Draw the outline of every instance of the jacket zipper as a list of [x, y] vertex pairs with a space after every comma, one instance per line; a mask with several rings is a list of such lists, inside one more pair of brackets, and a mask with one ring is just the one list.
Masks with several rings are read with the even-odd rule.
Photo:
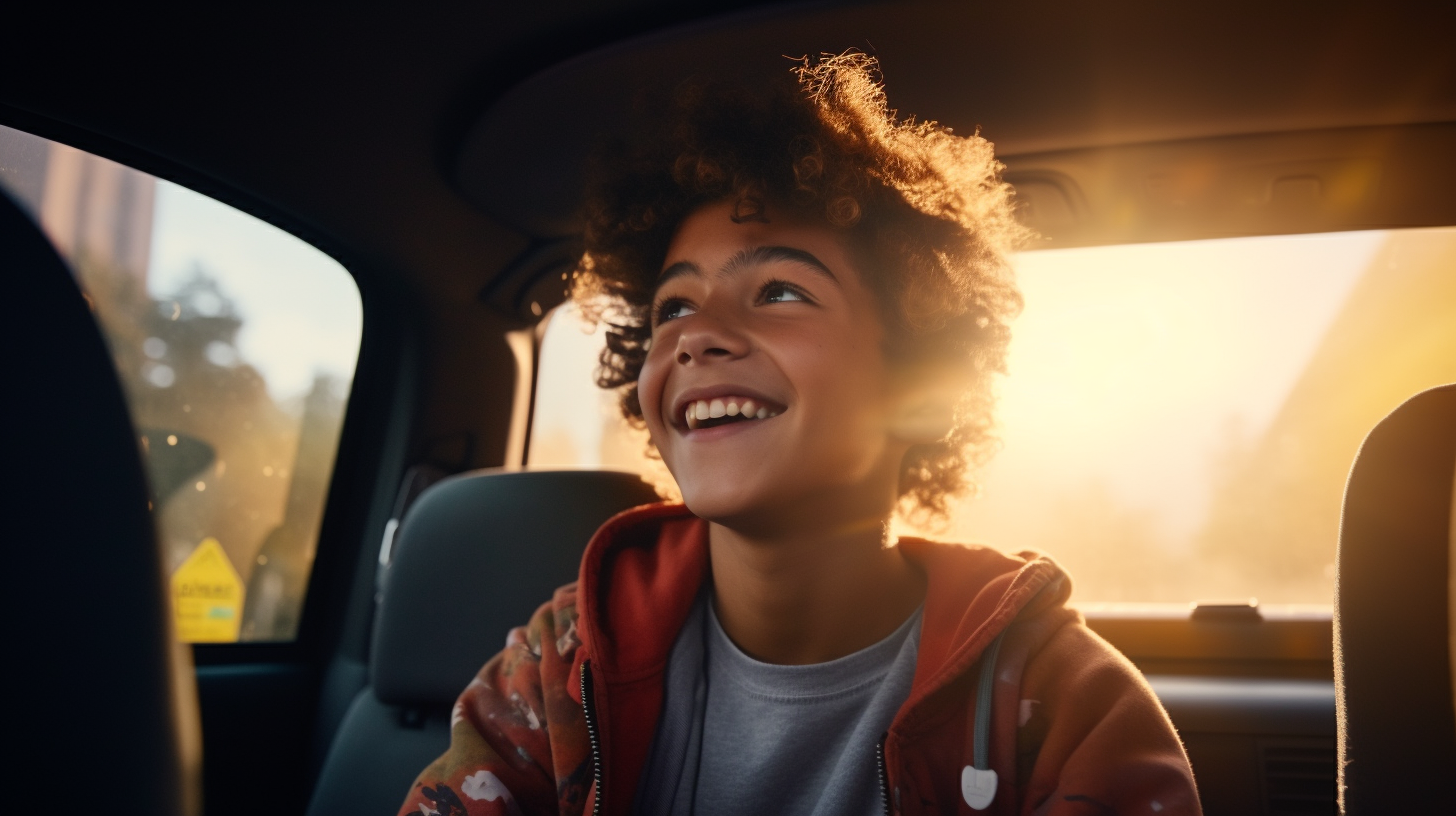
[[584, 719], [587, 727], [592, 757], [595, 792], [593, 807], [593, 816], [601, 816], [604, 788], [599, 735], [595, 717], [592, 682], [589, 670], [589, 661], [583, 661], [581, 669], [580, 686], [583, 708]]
[[885, 816], [893, 816], [887, 767], [885, 757], [885, 745], [887, 734], [876, 745], [876, 757], [883, 807]]

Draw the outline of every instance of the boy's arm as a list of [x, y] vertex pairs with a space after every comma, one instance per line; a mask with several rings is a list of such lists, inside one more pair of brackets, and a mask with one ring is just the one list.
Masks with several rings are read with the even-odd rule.
[[1063, 625], [1029, 663], [1023, 676], [1018, 735], [1019, 777], [1023, 782], [1022, 813], [1055, 816], [1110, 813], [1167, 816], [1201, 813], [1191, 768], [1170, 720], [1139, 671], [1123, 655], [1082, 624]]
[[417, 776], [399, 815], [480, 816], [580, 812], [590, 780], [590, 755], [578, 703], [571, 699], [564, 684], [570, 673], [575, 650], [574, 607], [561, 607], [558, 602], [541, 607], [528, 625], [511, 631], [505, 649], [487, 662], [457, 700], [451, 714], [451, 742], [448, 750]]

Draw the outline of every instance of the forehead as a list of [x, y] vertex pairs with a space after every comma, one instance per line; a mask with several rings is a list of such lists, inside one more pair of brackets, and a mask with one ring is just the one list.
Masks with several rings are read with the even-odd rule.
[[659, 275], [677, 265], [690, 264], [705, 272], [718, 270], [735, 258], [743, 258], [745, 253], [767, 247], [784, 247], [808, 253], [822, 263], [842, 285], [859, 287], [859, 272], [839, 233], [825, 225], [794, 217], [783, 209], [765, 208], [763, 217], [738, 221], [733, 218], [734, 208], [732, 202], [719, 202], [696, 209], [682, 221], [669, 244]]

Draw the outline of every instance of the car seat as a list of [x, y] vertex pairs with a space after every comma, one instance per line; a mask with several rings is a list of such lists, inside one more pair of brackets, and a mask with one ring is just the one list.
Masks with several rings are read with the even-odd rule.
[[396, 812], [416, 775], [449, 747], [449, 708], [483, 663], [502, 648], [509, 628], [523, 624], [556, 588], [576, 579], [582, 551], [598, 526], [622, 509], [659, 500], [654, 490], [634, 474], [611, 471], [481, 471], [447, 478], [425, 490], [409, 508], [395, 536], [390, 567], [384, 578], [373, 635], [368, 685], [356, 695], [329, 748], [307, 813], [311, 816]]
[[1452, 611], [1453, 480], [1456, 476], [1456, 384], [1425, 391], [1404, 403], [1375, 427], [1361, 448], [1348, 480], [1340, 533], [1335, 622], [1336, 671], [1341, 809], [1352, 816], [1380, 814], [1456, 813], [1456, 706], [1453, 702]]
[[7, 289], [0, 306], [6, 349], [14, 360], [6, 390], [7, 417], [6, 461], [13, 480], [4, 492], [8, 542], [4, 574], [6, 637], [12, 706], [6, 721], [7, 741], [20, 761], [7, 769], [23, 810], [98, 811], [171, 815], [200, 813], [201, 746], [194, 679], [188, 655], [172, 636], [162, 557], [153, 528], [138, 442], [111, 358], [85, 299], [62, 258], [24, 211], [0, 191], [0, 264]]

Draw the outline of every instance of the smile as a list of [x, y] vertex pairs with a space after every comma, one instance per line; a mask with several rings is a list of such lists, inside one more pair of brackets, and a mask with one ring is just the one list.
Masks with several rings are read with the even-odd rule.
[[727, 396], [718, 398], [689, 401], [683, 408], [682, 414], [686, 427], [690, 430], [713, 427], [736, 422], [765, 419], [778, 416], [781, 411], [776, 407], [750, 397]]

